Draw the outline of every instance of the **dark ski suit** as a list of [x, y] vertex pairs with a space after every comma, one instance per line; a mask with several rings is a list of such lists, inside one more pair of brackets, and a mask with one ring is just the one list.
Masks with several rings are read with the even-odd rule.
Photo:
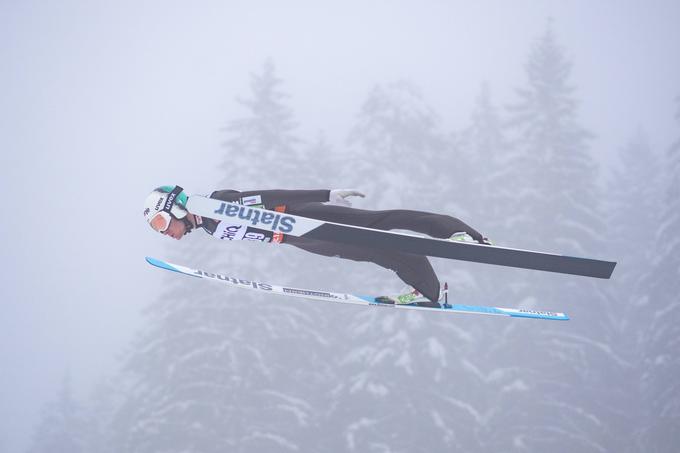
[[[459, 219], [446, 215], [410, 210], [391, 210], [373, 211], [340, 206], [322, 204], [329, 201], [329, 190], [272, 190], [240, 192], [233, 190], [220, 190], [212, 193], [210, 197], [219, 200], [252, 205], [272, 210], [276, 209], [291, 214], [315, 219], [384, 230], [399, 229], [412, 231], [438, 238], [447, 238], [457, 232], [467, 232], [476, 240], [482, 240], [482, 235]], [[393, 251], [383, 250], [303, 238], [287, 235], [280, 241], [313, 253], [331, 257], [339, 257], [356, 261], [372, 262], [393, 271], [405, 282], [435, 303], [439, 298], [440, 283], [427, 257]], [[273, 232], [248, 227], [246, 232], [239, 233], [241, 238], [272, 242]], [[211, 219], [202, 219], [200, 226], [212, 235], [216, 233], [218, 222]]]

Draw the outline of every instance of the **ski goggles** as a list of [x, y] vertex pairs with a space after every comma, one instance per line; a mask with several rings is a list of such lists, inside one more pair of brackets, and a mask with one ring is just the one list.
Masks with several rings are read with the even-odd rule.
[[172, 218], [169, 212], [162, 211], [158, 211], [149, 221], [150, 226], [156, 231], [160, 233], [164, 233], [170, 225]]

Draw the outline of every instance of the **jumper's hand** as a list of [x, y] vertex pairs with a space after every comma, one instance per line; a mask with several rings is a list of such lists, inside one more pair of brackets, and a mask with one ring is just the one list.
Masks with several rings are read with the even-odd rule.
[[365, 197], [365, 195], [357, 190], [345, 189], [330, 190], [329, 200], [329, 204], [350, 207], [351, 203], [345, 198], [355, 196]]

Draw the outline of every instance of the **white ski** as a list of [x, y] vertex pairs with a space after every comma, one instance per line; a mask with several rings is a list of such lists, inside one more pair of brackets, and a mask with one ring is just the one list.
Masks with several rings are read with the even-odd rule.
[[607, 261], [516, 249], [462, 242], [455, 242], [446, 240], [330, 222], [262, 209], [195, 195], [188, 198], [187, 207], [190, 213], [236, 225], [242, 225], [305, 238], [397, 251], [414, 254], [513, 267], [609, 279], [617, 263]]
[[186, 275], [223, 283], [232, 287], [252, 290], [260, 292], [309, 299], [378, 307], [417, 310], [435, 312], [462, 313], [490, 315], [553, 320], [569, 320], [567, 314], [547, 311], [480, 306], [440, 303], [440, 307], [426, 307], [413, 304], [400, 304], [388, 303], [384, 297], [357, 295], [325, 291], [296, 288], [271, 284], [238, 278], [216, 273], [212, 273], [175, 264], [149, 257], [145, 257], [148, 263], [159, 268], [176, 272]]

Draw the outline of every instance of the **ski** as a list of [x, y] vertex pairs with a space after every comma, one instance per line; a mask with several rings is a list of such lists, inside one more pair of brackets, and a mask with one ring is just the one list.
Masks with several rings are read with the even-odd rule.
[[204, 217], [305, 238], [398, 251], [406, 253], [527, 269], [608, 279], [616, 266], [615, 262], [532, 251], [471, 243], [446, 241], [447, 240], [336, 223], [276, 212], [200, 196], [190, 196], [186, 206], [191, 213]]
[[457, 304], [440, 304], [440, 307], [425, 307], [416, 305], [398, 304], [382, 302], [384, 298], [373, 296], [357, 295], [317, 290], [313, 290], [290, 287], [243, 279], [220, 274], [203, 271], [149, 257], [146, 257], [146, 261], [153, 266], [182, 274], [225, 284], [232, 287], [252, 290], [264, 293], [349, 304], [353, 304], [377, 307], [451, 313], [462, 313], [553, 320], [569, 320], [567, 314], [547, 311], [520, 309], [503, 308], [487, 306], [477, 306]]

